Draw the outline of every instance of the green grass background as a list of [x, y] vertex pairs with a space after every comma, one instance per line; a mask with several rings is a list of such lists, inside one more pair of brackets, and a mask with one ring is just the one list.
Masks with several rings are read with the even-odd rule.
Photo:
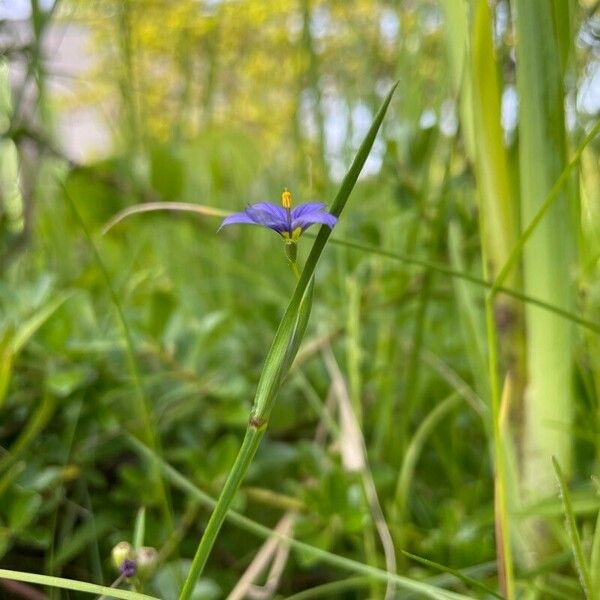
[[[23, 48], [9, 36], [0, 70], [0, 577], [26, 580], [54, 599], [87, 597], [118, 578], [110, 560], [111, 547], [123, 540], [156, 547], [161, 560], [155, 575], [142, 585], [121, 582], [122, 591], [177, 599], [213, 506], [237, 457], [259, 381], [275, 364], [266, 356], [297, 285], [278, 237], [269, 230], [241, 226], [217, 232], [219, 216], [165, 211], [131, 215], [104, 233], [104, 225], [121, 210], [145, 202], [185, 202], [233, 212], [257, 200], [276, 202], [286, 186], [298, 201], [321, 200], [343, 211], [316, 267], [311, 316], [297, 356], [279, 391], [262, 441], [192, 594], [193, 598], [227, 598], [232, 592], [283, 516], [292, 514], [290, 553], [282, 541], [272, 598], [336, 598], [599, 598], [600, 535], [597, 531], [600, 369], [599, 200], [597, 121], [593, 77], [598, 71], [599, 3], [567, 0], [320, 1], [314, 0], [207, 2], [153, 0], [57, 1], [52, 8], [34, 0], [24, 21], [32, 40]], [[70, 28], [83, 30], [82, 52], [93, 58], [63, 92], [48, 40]], [[81, 157], [67, 141], [64, 126], [90, 108], [109, 133], [109, 147]], [[372, 148], [360, 145], [394, 81], [400, 81]], [[299, 241], [299, 263], [304, 266], [312, 246], [327, 241], [307, 234]], [[341, 181], [355, 158], [367, 163], [357, 183]], [[275, 551], [253, 582], [264, 585]], [[25, 86], [14, 74], [19, 59], [24, 66]], [[3, 584], [0, 597], [24, 597]]]

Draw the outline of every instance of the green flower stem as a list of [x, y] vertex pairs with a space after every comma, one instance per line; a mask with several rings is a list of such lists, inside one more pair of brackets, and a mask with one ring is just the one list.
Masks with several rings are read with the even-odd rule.
[[[181, 592], [180, 599], [186, 599], [190, 597], [196, 582], [203, 570], [221, 527], [226, 517], [230, 505], [250, 465], [259, 446], [267, 427], [268, 419], [273, 401], [261, 411], [255, 407], [249, 422], [243, 442], [235, 462], [229, 474], [216, 506], [210, 518], [195, 555], [187, 578]], [[307, 291], [309, 297], [307, 314], [305, 319], [299, 318], [299, 329], [303, 333], [308, 317], [312, 295], [312, 284]], [[297, 262], [291, 259], [288, 254], [289, 262], [298, 282], [301, 274]], [[295, 346], [296, 351], [300, 340], [294, 345], [295, 336], [292, 334], [291, 346]], [[276, 379], [280, 379], [285, 373], [281, 373]], [[295, 353], [290, 352], [291, 356], [290, 363]], [[300, 318], [304, 312], [300, 309]], [[286, 253], [289, 247], [286, 243]], [[286, 364], [285, 371], [290, 364]]]
[[[253, 407], [244, 440], [198, 547], [178, 600], [189, 600], [196, 583], [202, 572], [234, 496], [242, 481], [266, 430], [268, 420], [283, 379], [287, 373], [303, 337], [311, 310], [315, 268], [330, 234], [330, 229], [324, 225], [320, 230], [308, 256], [305, 267], [300, 274], [293, 254], [288, 256], [299, 277], [295, 290], [277, 330], [265, 362], [257, 388]], [[331, 207], [331, 214], [339, 216], [345, 205], [369, 154], [396, 87], [395, 83], [373, 121], [343, 181]], [[290, 246], [286, 251], [294, 251]]]
[[297, 262], [293, 261], [295, 262], [290, 261], [290, 264], [293, 272], [296, 278], [296, 281], [299, 281], [301, 275]]
[[266, 421], [260, 425], [256, 423], [251, 419], [242, 444], [234, 465], [228, 476], [225, 484], [202, 537], [180, 596], [180, 600], [190, 598], [197, 581], [203, 570], [232, 501], [251, 462], [266, 430]]

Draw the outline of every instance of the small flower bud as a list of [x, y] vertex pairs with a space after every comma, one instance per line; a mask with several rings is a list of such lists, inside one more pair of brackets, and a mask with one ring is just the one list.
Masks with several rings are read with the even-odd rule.
[[135, 557], [134, 553], [133, 548], [128, 542], [123, 541], [115, 545], [111, 552], [112, 561], [117, 570], [120, 570], [122, 566], [125, 561], [133, 561]]
[[120, 574], [127, 578], [133, 578], [136, 574], [137, 566], [135, 560], [125, 559], [121, 564], [119, 568]]
[[154, 547], [140, 547], [136, 554], [137, 570], [137, 574], [140, 580], [146, 580], [152, 576], [158, 564], [158, 553]]

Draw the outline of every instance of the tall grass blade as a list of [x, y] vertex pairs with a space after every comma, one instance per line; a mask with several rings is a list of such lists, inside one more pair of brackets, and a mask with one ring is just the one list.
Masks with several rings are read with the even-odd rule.
[[567, 528], [571, 542], [575, 564], [585, 596], [589, 600], [594, 600], [598, 597], [593, 594], [592, 580], [588, 563], [583, 550], [571, 501], [570, 494], [566, 481], [558, 460], [556, 457], [552, 457], [552, 462], [560, 488]]
[[482, 243], [485, 244], [488, 260], [487, 268], [494, 272], [506, 260], [516, 236], [516, 217], [509, 176], [507, 159], [501, 122], [500, 85], [492, 31], [493, 27], [491, 10], [487, 0], [476, 0], [473, 5], [474, 11], [471, 42], [471, 75], [473, 95], [473, 103], [471, 110], [475, 125], [475, 161], [478, 200], [482, 225]]
[[[141, 427], [137, 427], [137, 435], [154, 449], [160, 448], [160, 439], [143, 386], [141, 374], [138, 366], [133, 339], [123, 308], [115, 290], [109, 273], [102, 259], [99, 251], [85, 222], [82, 218], [66, 186], [60, 181], [66, 202], [80, 227], [85, 237], [93, 256], [95, 262], [102, 276], [117, 316], [118, 324], [120, 325], [124, 340], [127, 364], [133, 383], [135, 400], [134, 404], [137, 420]], [[173, 530], [173, 521], [169, 493], [158, 473], [152, 473], [153, 477], [158, 489], [163, 515], [169, 530]]]
[[402, 526], [404, 516], [412, 486], [414, 473], [418, 459], [428, 438], [442, 419], [447, 418], [449, 412], [461, 404], [463, 399], [455, 392], [438, 404], [424, 419], [412, 437], [407, 447], [397, 481], [395, 496], [395, 510], [394, 521]]

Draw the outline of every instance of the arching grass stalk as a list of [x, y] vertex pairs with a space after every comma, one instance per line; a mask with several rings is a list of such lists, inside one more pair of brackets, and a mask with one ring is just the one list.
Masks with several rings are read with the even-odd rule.
[[[575, 313], [508, 287], [498, 285], [498, 279], [488, 281], [469, 273], [451, 268], [443, 264], [426, 260], [410, 255], [400, 254], [388, 251], [378, 247], [338, 238], [330, 238], [328, 243], [374, 254], [389, 259], [415, 266], [423, 267], [450, 277], [470, 282], [480, 287], [488, 288], [490, 295], [494, 297], [500, 294], [504, 294], [522, 302], [534, 305], [567, 319], [595, 333], [600, 335], [600, 325]], [[135, 205], [118, 213], [106, 223], [102, 230], [104, 235], [116, 225], [129, 216], [140, 213], [165, 210], [170, 211], [192, 212], [205, 216], [212, 216], [225, 217], [232, 212], [188, 203], [162, 202], [151, 202], [143, 204]], [[304, 237], [316, 237], [313, 233], [307, 232]]]
[[[235, 494], [241, 483], [254, 456], [268, 425], [268, 420], [282, 382], [296, 354], [307, 324], [311, 308], [314, 270], [331, 232], [328, 227], [321, 227], [299, 279], [294, 292], [279, 326], [265, 362], [258, 385], [244, 440], [199, 544], [186, 580], [179, 596], [180, 600], [189, 600], [195, 585], [202, 572]], [[331, 214], [337, 217], [343, 210], [369, 154], [397, 84], [390, 91], [374, 119], [338, 192], [331, 207]]]

